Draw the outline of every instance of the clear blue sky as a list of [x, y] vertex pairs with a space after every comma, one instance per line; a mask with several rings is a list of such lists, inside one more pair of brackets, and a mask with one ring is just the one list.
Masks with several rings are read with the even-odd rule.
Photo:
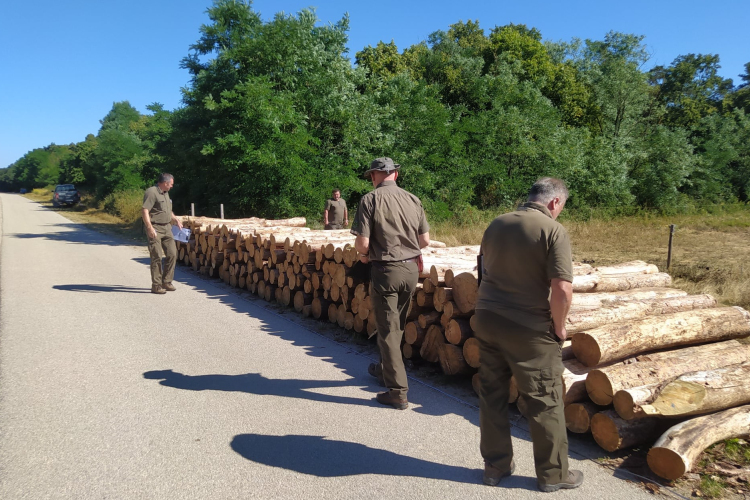
[[[180, 88], [188, 83], [187, 72], [179, 68], [180, 61], [189, 51], [189, 45], [198, 39], [200, 25], [209, 22], [205, 12], [211, 0], [5, 0], [0, 15], [0, 169], [8, 166], [32, 149], [52, 144], [67, 144], [82, 141], [88, 133], [97, 134], [101, 120], [116, 101], [127, 100], [144, 114], [146, 105], [157, 101], [170, 110], [180, 106]], [[429, 34], [460, 20], [478, 20], [485, 30], [511, 23], [538, 28], [546, 40], [601, 39], [610, 30], [643, 35], [652, 57], [650, 64], [668, 64], [677, 56], [690, 53], [720, 54], [723, 76], [738, 82], [745, 63], [750, 61], [750, 0], [632, 0], [625, 2], [598, 0], [530, 0], [509, 2], [504, 0], [390, 0], [368, 1], [320, 0], [257, 0], [252, 5], [268, 21], [277, 12], [295, 13], [306, 7], [316, 7], [321, 23], [337, 22], [347, 11], [350, 16], [350, 58], [365, 46], [394, 39], [400, 50], [426, 39]]]

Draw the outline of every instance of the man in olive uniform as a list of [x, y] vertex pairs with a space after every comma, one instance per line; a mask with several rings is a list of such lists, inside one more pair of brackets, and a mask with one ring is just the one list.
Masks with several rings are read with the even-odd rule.
[[403, 332], [413, 293], [417, 285], [421, 260], [421, 249], [429, 245], [429, 227], [420, 199], [395, 185], [400, 165], [394, 163], [390, 157], [376, 158], [365, 173], [365, 177], [371, 179], [374, 190], [362, 197], [351, 232], [356, 235], [355, 246], [363, 263], [371, 263], [371, 276], [370, 295], [375, 316], [377, 329], [377, 340], [381, 356], [381, 363], [370, 367], [370, 373], [380, 378], [389, 391], [377, 394], [376, 400], [383, 405], [390, 405], [397, 409], [406, 409], [408, 405], [407, 399], [408, 383], [401, 352]]
[[526, 404], [539, 490], [548, 492], [579, 487], [583, 480], [582, 472], [568, 469], [568, 445], [562, 394], [562, 343], [567, 335], [565, 324], [572, 297], [572, 266], [571, 247], [567, 231], [555, 220], [563, 209], [569, 194], [564, 182], [554, 178], [542, 178], [532, 186], [527, 201], [515, 211], [498, 216], [485, 231], [481, 247], [482, 275], [476, 307], [477, 337], [480, 344], [480, 450], [485, 462], [484, 483], [493, 486], [513, 472], [514, 466], [508, 410], [510, 377], [514, 375], [520, 397]]
[[[159, 294], [164, 294], [168, 291], [174, 291], [176, 287], [172, 284], [177, 256], [177, 251], [171, 228], [173, 224], [182, 229], [182, 225], [172, 212], [172, 203], [167, 192], [173, 187], [174, 181], [172, 174], [162, 173], [159, 177], [157, 183], [145, 191], [142, 207], [142, 218], [148, 239], [148, 245], [151, 261], [152, 293]], [[162, 266], [162, 257], [164, 257], [164, 266]]]
[[345, 200], [341, 198], [340, 190], [335, 188], [332, 192], [332, 198], [326, 201], [326, 205], [324, 211], [324, 222], [326, 230], [342, 229], [344, 227], [348, 225], [348, 212]]

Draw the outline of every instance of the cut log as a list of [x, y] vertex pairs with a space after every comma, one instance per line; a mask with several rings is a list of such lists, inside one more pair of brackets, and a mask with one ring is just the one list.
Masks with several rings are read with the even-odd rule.
[[425, 314], [420, 314], [417, 320], [419, 326], [424, 329], [428, 328], [432, 324], [434, 324], [440, 321], [441, 313], [437, 311], [431, 311]]
[[411, 344], [405, 343], [402, 346], [402, 353], [404, 358], [409, 359], [414, 359], [419, 358], [419, 349]]
[[589, 432], [592, 417], [601, 410], [594, 403], [587, 401], [577, 403], [573, 403], [566, 406], [564, 412], [565, 414], [566, 426], [569, 431], [576, 433], [585, 433]]
[[305, 293], [300, 290], [295, 293], [294, 298], [294, 307], [297, 312], [302, 312], [304, 306], [312, 303], [313, 298], [311, 293]]
[[597, 266], [594, 271], [604, 275], [638, 274], [655, 274], [659, 272], [657, 266], [649, 264], [643, 261], [637, 260], [636, 261], [632, 261], [609, 266]]
[[714, 369], [750, 360], [750, 345], [743, 345], [735, 340], [728, 341], [642, 355], [619, 362], [606, 367], [598, 367], [591, 370], [585, 382], [587, 392], [592, 401], [600, 405], [607, 405], [613, 402], [614, 394], [620, 390], [662, 383], [689, 371]]
[[587, 396], [586, 387], [586, 380], [591, 368], [585, 366], [576, 360], [563, 360], [564, 369], [562, 377], [563, 381], [563, 400], [565, 405], [586, 400]]
[[647, 316], [652, 316], [708, 308], [716, 306], [716, 301], [711, 295], [686, 295], [686, 296], [616, 303], [611, 305], [605, 305], [599, 309], [578, 311], [571, 312], [567, 317], [566, 326], [568, 333], [575, 333], [580, 331], [587, 330], [614, 323], [634, 320]]
[[707, 371], [698, 371], [684, 374], [673, 381], [663, 385], [658, 393], [658, 397], [650, 404], [645, 404], [641, 407], [645, 415], [667, 417], [684, 417], [707, 414], [750, 403], [750, 388], [747, 384], [750, 379], [750, 362], [743, 363]]
[[431, 325], [428, 329], [424, 339], [420, 348], [420, 355], [422, 359], [433, 363], [439, 361], [439, 346], [445, 343], [445, 339], [442, 328], [437, 325]]
[[321, 297], [317, 297], [312, 300], [311, 306], [312, 316], [316, 319], [326, 319], [329, 309], [330, 301], [326, 300]]
[[426, 293], [423, 289], [417, 292], [416, 299], [417, 305], [421, 307], [428, 308], [433, 308], [433, 299], [434, 295]]
[[467, 364], [463, 356], [462, 348], [452, 344], [444, 343], [439, 345], [438, 352], [439, 360], [442, 371], [448, 375], [464, 375], [472, 373], [473, 369]]
[[615, 411], [611, 409], [595, 414], [591, 419], [591, 432], [597, 444], [607, 451], [612, 452], [650, 442], [655, 439], [663, 430], [664, 424], [656, 418], [648, 418], [632, 420], [625, 420], [619, 417]]
[[404, 339], [406, 343], [414, 346], [419, 347], [422, 343], [426, 334], [426, 329], [419, 326], [418, 322], [410, 322], [405, 325], [404, 334]]
[[480, 347], [478, 339], [474, 337], [467, 339], [463, 345], [463, 352], [464, 358], [469, 365], [474, 368], [479, 368], [481, 364], [480, 361]]
[[461, 346], [468, 338], [472, 337], [473, 333], [469, 321], [462, 319], [451, 319], [445, 327], [445, 337], [448, 342], [454, 345]]
[[740, 406], [714, 414], [696, 418], [677, 424], [666, 431], [656, 442], [647, 455], [647, 462], [652, 471], [660, 477], [670, 480], [678, 479], [691, 470], [701, 453], [712, 444], [729, 438], [750, 438], [750, 405]]
[[333, 302], [330, 302], [328, 308], [328, 318], [329, 322], [333, 323], [337, 323], [338, 319], [338, 305]]
[[675, 313], [643, 318], [629, 323], [618, 323], [604, 326], [576, 334], [572, 341], [573, 349], [577, 359], [587, 366], [593, 366], [618, 360], [640, 353], [677, 346], [703, 343], [741, 337], [750, 334], [750, 313], [739, 307], [735, 306]]
[[463, 313], [468, 313], [473, 311], [475, 307], [478, 293], [478, 289], [477, 280], [473, 273], [463, 272], [454, 277], [452, 286], [454, 301], [458, 308]]

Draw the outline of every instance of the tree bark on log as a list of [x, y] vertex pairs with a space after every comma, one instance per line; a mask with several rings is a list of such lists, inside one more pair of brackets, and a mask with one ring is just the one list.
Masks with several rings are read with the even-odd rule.
[[417, 321], [419, 326], [424, 329], [428, 328], [432, 324], [437, 323], [440, 319], [441, 313], [437, 311], [430, 311], [430, 312], [419, 315]]
[[670, 480], [678, 479], [691, 470], [694, 464], [702, 452], [712, 444], [729, 438], [750, 438], [750, 404], [727, 410], [714, 414], [696, 418], [677, 424], [666, 431], [655, 443], [647, 455], [647, 461], [651, 470], [660, 477]]
[[614, 395], [620, 390], [662, 383], [689, 371], [714, 369], [750, 360], [750, 346], [741, 344], [735, 340], [641, 355], [608, 366], [591, 369], [585, 383], [587, 392], [592, 401], [600, 405], [612, 404]]
[[688, 295], [679, 297], [663, 298], [619, 303], [603, 306], [599, 309], [584, 311], [573, 311], [567, 316], [566, 327], [568, 333], [574, 333], [595, 328], [609, 324], [634, 320], [647, 316], [653, 316], [693, 310], [710, 308], [716, 306], [716, 299], [709, 295]]
[[741, 337], [750, 334], [750, 313], [739, 307], [735, 306], [675, 313], [644, 318], [630, 323], [617, 323], [578, 333], [573, 337], [572, 344], [576, 358], [584, 364], [591, 367], [625, 358], [639, 353], [676, 346], [703, 343]]
[[660, 433], [664, 424], [657, 419], [651, 418], [628, 420], [621, 419], [614, 410], [610, 409], [596, 414], [591, 418], [591, 432], [598, 445], [610, 453], [619, 450], [646, 443], [655, 439]]
[[750, 404], [750, 387], [747, 383], [750, 379], [750, 361], [709, 371], [699, 371], [683, 374], [673, 381], [662, 385], [655, 400], [649, 404], [645, 404], [640, 407], [646, 416], [674, 417], [686, 417], [711, 413], [746, 404]]
[[585, 381], [591, 368], [585, 366], [576, 360], [563, 360], [564, 371], [562, 376], [563, 380], [563, 401], [565, 405], [586, 400], [587, 396]]

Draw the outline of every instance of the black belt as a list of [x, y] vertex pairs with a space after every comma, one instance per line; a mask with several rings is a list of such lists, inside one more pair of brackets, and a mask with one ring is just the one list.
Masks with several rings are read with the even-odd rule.
[[372, 260], [374, 261], [371, 261], [382, 265], [383, 264], [390, 264], [394, 263], [411, 262], [418, 263], [418, 261], [419, 257], [413, 257], [411, 258], [404, 259], [400, 260], [390, 261]]
[[171, 223], [160, 223], [152, 222], [152, 225], [158, 225], [162, 226], [164, 225], [168, 225]]

